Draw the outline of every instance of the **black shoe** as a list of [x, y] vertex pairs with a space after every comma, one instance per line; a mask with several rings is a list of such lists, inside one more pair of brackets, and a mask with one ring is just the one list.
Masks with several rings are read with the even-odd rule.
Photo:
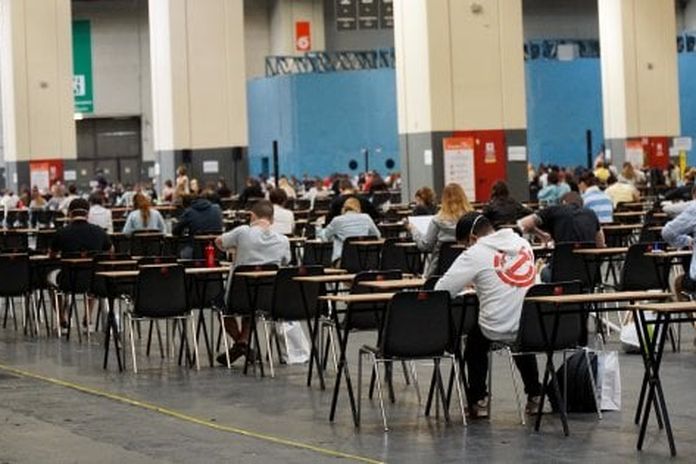
[[[232, 364], [242, 356], [246, 354], [247, 345], [238, 343], [229, 349], [228, 355], [230, 364]], [[227, 366], [227, 357], [225, 353], [221, 353], [223, 354], [218, 355], [216, 359], [218, 363]]]

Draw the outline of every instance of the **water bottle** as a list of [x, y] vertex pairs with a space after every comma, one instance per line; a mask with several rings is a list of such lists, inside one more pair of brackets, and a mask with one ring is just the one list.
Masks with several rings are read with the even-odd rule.
[[205, 248], [205, 257], [206, 267], [211, 268], [215, 267], [216, 266], [215, 253], [215, 248], [212, 243], [213, 242], [209, 242], [207, 246]]

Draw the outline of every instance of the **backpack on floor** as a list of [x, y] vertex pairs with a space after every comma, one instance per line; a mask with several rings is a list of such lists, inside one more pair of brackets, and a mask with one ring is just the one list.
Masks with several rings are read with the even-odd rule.
[[[557, 370], [556, 374], [560, 391], [562, 397], [564, 393], [564, 384], [566, 377], [565, 371], [567, 370], [567, 412], [596, 412], [595, 396], [592, 388], [592, 384], [589, 370], [587, 360], [589, 358], [594, 378], [597, 379], [598, 365], [598, 360], [595, 353], [588, 353], [587, 358], [582, 349], [578, 350], [565, 360], [567, 361]], [[550, 380], [545, 388], [552, 407], [555, 412], [559, 410], [554, 393], [552, 381]]]

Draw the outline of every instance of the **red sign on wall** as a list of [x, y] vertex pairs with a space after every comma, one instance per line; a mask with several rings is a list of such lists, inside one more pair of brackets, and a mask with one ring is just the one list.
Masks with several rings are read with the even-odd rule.
[[306, 52], [311, 51], [311, 23], [308, 21], [297, 21], [295, 24], [295, 43], [296, 51], [301, 52]]

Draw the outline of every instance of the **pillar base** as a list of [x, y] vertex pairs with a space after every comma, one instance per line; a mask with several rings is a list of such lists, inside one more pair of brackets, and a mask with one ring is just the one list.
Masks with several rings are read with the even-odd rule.
[[[527, 170], [527, 159], [516, 161], [508, 161], [508, 148], [514, 146], [526, 147], [527, 136], [526, 129], [510, 130], [448, 131], [403, 134], [399, 136], [402, 172], [402, 193], [404, 200], [411, 199], [420, 187], [431, 186], [437, 194], [441, 193], [445, 183], [444, 166], [444, 139], [452, 137], [473, 137], [475, 141], [474, 155], [477, 189], [476, 198], [469, 198], [470, 201], [488, 201], [490, 185], [497, 180], [506, 180], [512, 196], [521, 201], [526, 201], [529, 197]], [[497, 169], [497, 174], [489, 174], [488, 163], [484, 160], [487, 143], [493, 143], [495, 147], [495, 163], [502, 163], [503, 167]], [[426, 154], [430, 151], [431, 155]], [[479, 184], [483, 181], [484, 185]]]
[[30, 183], [30, 176], [29, 161], [5, 161], [5, 188], [11, 190], [16, 193], [19, 193], [20, 187], [27, 187], [31, 188]]
[[185, 150], [160, 151], [156, 152], [156, 159], [159, 166], [159, 175], [155, 169], [157, 186], [160, 190], [166, 180], [175, 181], [177, 168], [182, 165], [187, 167], [189, 179], [197, 179], [200, 187], [204, 187], [206, 183], [210, 181], [214, 182], [223, 177], [231, 191], [237, 193], [243, 189], [245, 180], [248, 175], [248, 156], [246, 147], [231, 147], [227, 148]]

